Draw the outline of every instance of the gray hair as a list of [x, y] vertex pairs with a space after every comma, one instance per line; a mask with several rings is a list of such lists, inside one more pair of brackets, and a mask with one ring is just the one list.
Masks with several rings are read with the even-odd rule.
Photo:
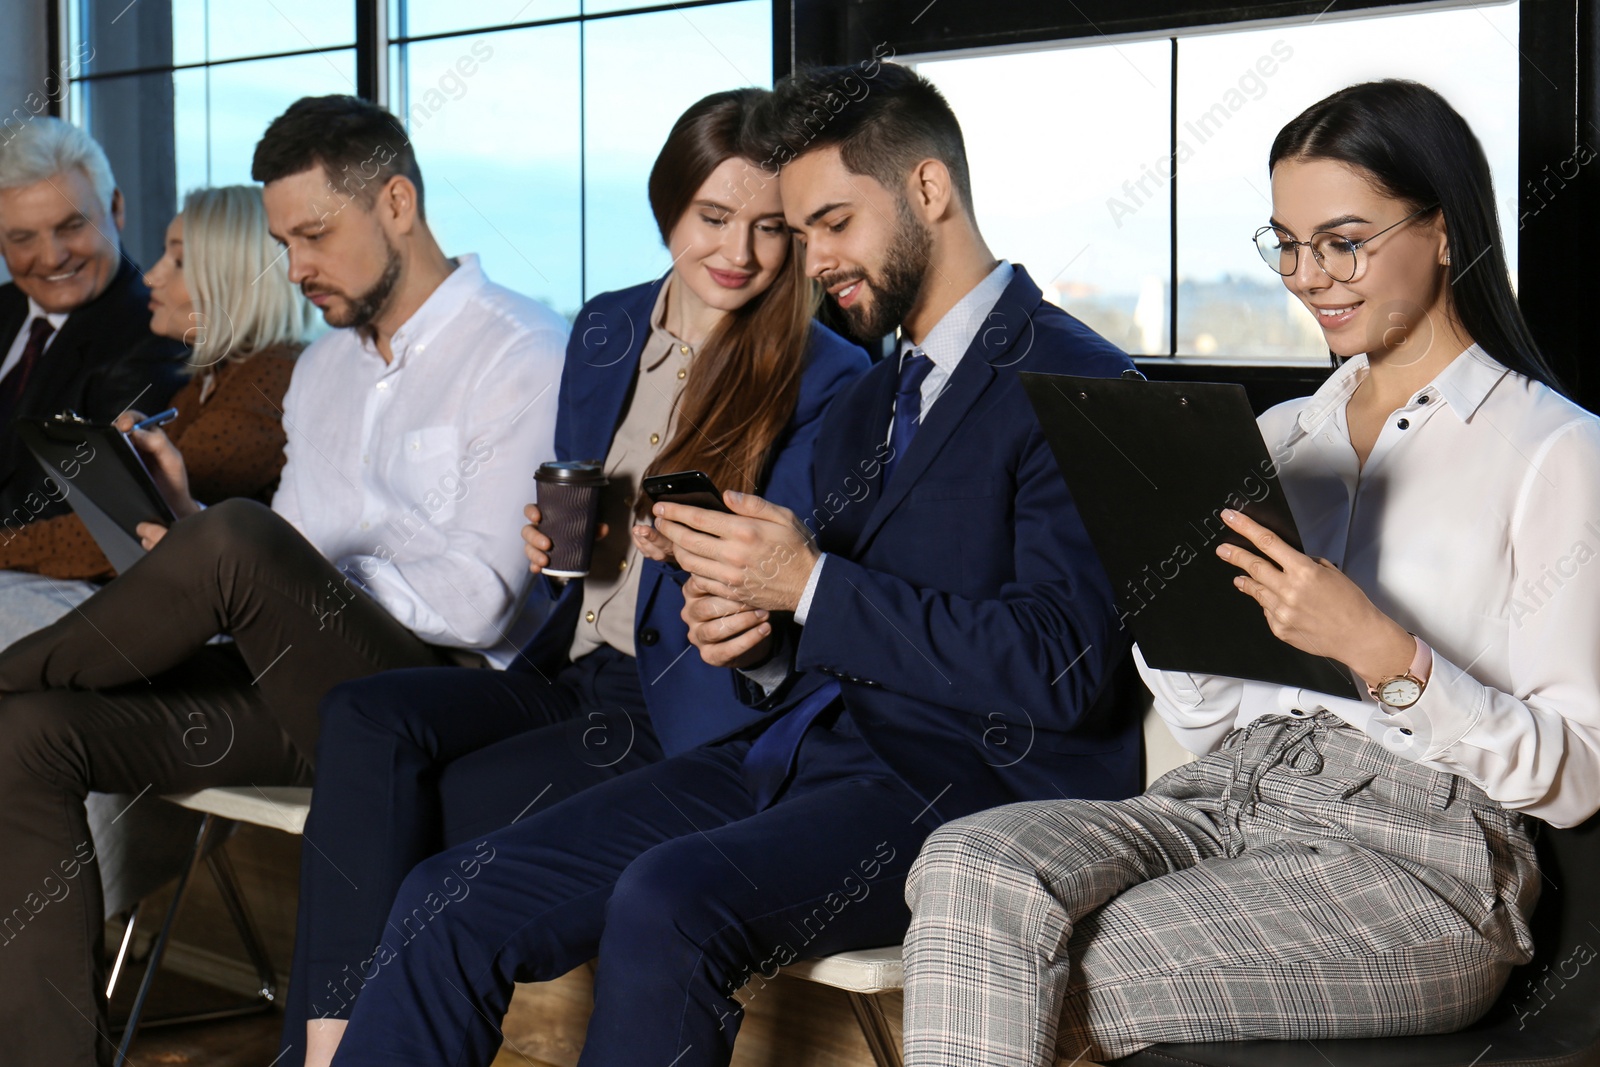
[[33, 119], [0, 145], [0, 189], [16, 188], [41, 182], [58, 173], [79, 169], [85, 174], [102, 206], [109, 210], [116, 182], [103, 148], [84, 129], [54, 117], [42, 116]]

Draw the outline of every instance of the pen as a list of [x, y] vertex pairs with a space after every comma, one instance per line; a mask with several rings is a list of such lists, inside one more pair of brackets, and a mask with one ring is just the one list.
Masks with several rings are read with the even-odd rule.
[[145, 431], [164, 425], [174, 420], [178, 414], [178, 410], [174, 408], [169, 408], [134, 424], [128, 432]]

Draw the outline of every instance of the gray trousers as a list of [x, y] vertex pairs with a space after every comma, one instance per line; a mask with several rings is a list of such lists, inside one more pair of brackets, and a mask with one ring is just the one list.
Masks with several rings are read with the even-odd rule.
[[1539, 874], [1524, 816], [1508, 811], [1463, 778], [1408, 762], [1330, 714], [1264, 717], [1229, 735], [1220, 751], [1168, 773], [1142, 796], [1123, 802], [1055, 801], [1009, 805], [948, 823], [931, 836], [910, 874], [906, 893], [914, 915], [906, 941], [905, 1060], [908, 1067], [1051, 1067], [1058, 1058], [1115, 1059], [1157, 1042], [1346, 1038], [1446, 1032], [1467, 1025], [1492, 1006], [1512, 967], [1532, 958], [1528, 919], [1538, 898]]

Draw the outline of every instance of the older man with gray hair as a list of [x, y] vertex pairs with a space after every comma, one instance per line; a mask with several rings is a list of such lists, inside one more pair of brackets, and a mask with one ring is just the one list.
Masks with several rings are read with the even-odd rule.
[[[22, 525], [65, 511], [63, 486], [48, 478], [11, 430], [15, 417], [47, 417], [69, 408], [87, 419], [109, 422], [136, 401], [147, 410], [160, 410], [180, 385], [183, 345], [150, 334], [149, 294], [138, 267], [122, 252], [123, 201], [103, 150], [84, 130], [55, 118], [39, 116], [0, 143], [0, 253], [13, 280], [0, 287], [0, 479], [0, 540]], [[23, 589], [0, 589], [0, 610], [20, 611]]]

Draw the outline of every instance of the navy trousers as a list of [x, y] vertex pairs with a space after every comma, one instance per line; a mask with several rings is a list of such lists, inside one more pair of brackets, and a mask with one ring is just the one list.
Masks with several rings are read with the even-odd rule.
[[386, 929], [393, 932], [375, 957], [335, 1061], [336, 1066], [489, 1065], [503, 1041], [499, 1028], [516, 982], [553, 979], [598, 955], [594, 1009], [580, 1063], [586, 1067], [726, 1065], [747, 1002], [789, 961], [900, 941], [910, 920], [903, 894], [906, 873], [934, 822], [926, 804], [868, 750], [845, 719], [815, 724], [801, 745], [794, 779], [771, 807], [759, 811], [741, 770], [748, 738], [705, 747], [627, 773], [417, 864], [402, 885]]
[[633, 658], [604, 646], [549, 680], [539, 674], [453, 668], [391, 671], [338, 686], [323, 700], [314, 801], [303, 838], [297, 937], [285, 1014], [281, 1067], [302, 1064], [308, 1018], [347, 1018], [380, 943], [393, 937], [384, 925], [403, 879], [416, 863], [450, 846], [516, 822], [580, 791], [660, 759]]

